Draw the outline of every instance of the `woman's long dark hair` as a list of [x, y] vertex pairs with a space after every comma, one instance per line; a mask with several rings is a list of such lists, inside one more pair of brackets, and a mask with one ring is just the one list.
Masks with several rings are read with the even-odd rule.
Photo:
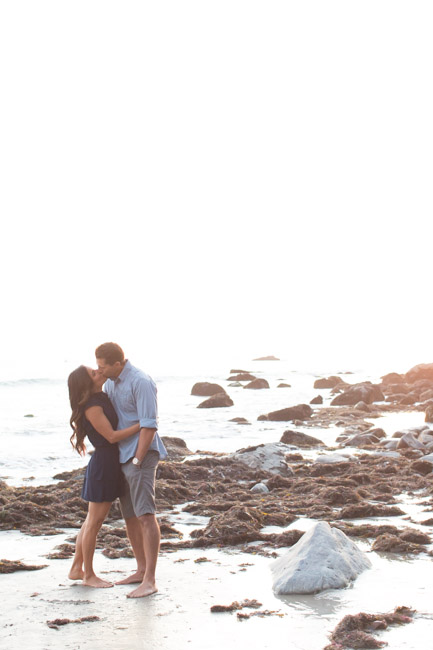
[[84, 408], [92, 393], [93, 387], [93, 382], [85, 366], [81, 365], [70, 374], [68, 378], [69, 399], [72, 411], [70, 422], [73, 433], [70, 439], [72, 446], [81, 455], [85, 455], [86, 449], [84, 442], [86, 435], [84, 428], [85, 409]]

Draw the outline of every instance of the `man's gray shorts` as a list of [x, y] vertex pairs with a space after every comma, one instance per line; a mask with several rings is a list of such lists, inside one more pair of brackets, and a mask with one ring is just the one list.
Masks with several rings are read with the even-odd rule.
[[132, 459], [121, 465], [122, 470], [125, 480], [124, 493], [120, 498], [120, 504], [123, 517], [126, 519], [136, 516], [137, 517], [147, 514], [153, 514], [156, 512], [155, 501], [155, 480], [156, 470], [159, 460], [159, 452], [154, 450], [149, 450], [143, 460], [140, 466], [132, 465]]

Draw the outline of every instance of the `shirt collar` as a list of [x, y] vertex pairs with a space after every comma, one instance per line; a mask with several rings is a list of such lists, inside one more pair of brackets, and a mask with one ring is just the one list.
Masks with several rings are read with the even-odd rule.
[[131, 363], [127, 360], [119, 376], [115, 379], [115, 383], [118, 383], [125, 380], [125, 379], [129, 373], [131, 371], [132, 367]]

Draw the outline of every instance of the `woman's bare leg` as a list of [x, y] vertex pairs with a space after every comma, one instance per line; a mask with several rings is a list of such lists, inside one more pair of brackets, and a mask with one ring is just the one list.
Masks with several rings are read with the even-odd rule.
[[89, 506], [88, 513], [85, 524], [82, 528], [81, 544], [84, 568], [83, 585], [99, 588], [109, 587], [114, 586], [110, 582], [103, 580], [95, 575], [93, 568], [93, 560], [96, 543], [96, 537], [106, 517], [111, 506], [111, 502], [103, 502], [101, 503], [89, 502]]
[[83, 558], [82, 541], [83, 531], [86, 525], [87, 519], [87, 515], [78, 534], [76, 540], [75, 552], [73, 560], [72, 566], [68, 575], [71, 580], [82, 580], [84, 576], [83, 565]]

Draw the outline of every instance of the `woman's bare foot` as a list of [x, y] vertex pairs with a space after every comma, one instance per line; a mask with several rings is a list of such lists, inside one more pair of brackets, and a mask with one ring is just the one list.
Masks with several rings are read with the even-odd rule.
[[128, 598], [137, 598], [149, 596], [157, 592], [158, 590], [155, 583], [144, 582], [136, 589], [128, 594], [127, 595]]
[[135, 573], [131, 575], [126, 578], [119, 581], [116, 581], [116, 585], [130, 584], [141, 583], [143, 579], [144, 575], [144, 572], [136, 571]]
[[68, 578], [72, 580], [81, 580], [84, 578], [84, 574], [83, 570], [77, 567], [72, 567], [68, 575]]
[[83, 578], [83, 585], [95, 588], [107, 588], [115, 586], [111, 583], [107, 581], [103, 580], [95, 575], [94, 575], [87, 578]]

